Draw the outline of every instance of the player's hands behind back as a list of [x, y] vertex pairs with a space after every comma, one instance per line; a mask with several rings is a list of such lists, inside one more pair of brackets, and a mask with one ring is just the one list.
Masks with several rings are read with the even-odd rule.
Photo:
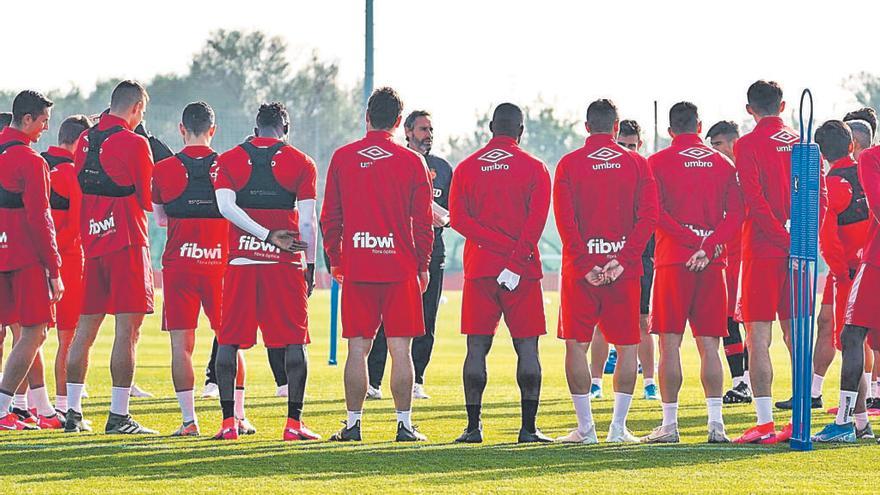
[[271, 230], [266, 240], [267, 241], [280, 249], [291, 253], [304, 252], [308, 246], [307, 243], [297, 238], [296, 232], [288, 230]]

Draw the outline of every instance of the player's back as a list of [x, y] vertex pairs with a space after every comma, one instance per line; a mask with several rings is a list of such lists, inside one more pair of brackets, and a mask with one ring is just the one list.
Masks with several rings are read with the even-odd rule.
[[[34, 204], [28, 205], [28, 198], [24, 196], [27, 189], [36, 189], [34, 184], [25, 185], [25, 181], [38, 180], [43, 176], [48, 177], [48, 167], [40, 155], [29, 146], [29, 140], [21, 131], [8, 127], [0, 133], [0, 149], [4, 149], [0, 156], [0, 271], [12, 271], [41, 261], [37, 254], [36, 236], [30, 231], [39, 227], [35, 224], [29, 224], [28, 213], [25, 208]], [[37, 170], [40, 166], [47, 169], [41, 173]]]
[[859, 180], [864, 190], [870, 211], [867, 241], [861, 258], [861, 262], [880, 267], [880, 216], [878, 212], [880, 208], [880, 174], [880, 145], [861, 151], [858, 162], [858, 170]]

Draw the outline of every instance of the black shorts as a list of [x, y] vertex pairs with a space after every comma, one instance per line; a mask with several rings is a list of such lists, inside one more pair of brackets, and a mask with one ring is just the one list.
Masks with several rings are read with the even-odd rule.
[[640, 279], [640, 285], [641, 289], [640, 298], [640, 315], [648, 315], [650, 312], [650, 299], [653, 282], [654, 268], [654, 261], [649, 257], [642, 257], [643, 273]]

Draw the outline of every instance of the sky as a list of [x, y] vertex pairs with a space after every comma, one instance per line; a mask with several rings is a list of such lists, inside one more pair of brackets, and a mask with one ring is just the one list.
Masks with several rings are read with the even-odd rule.
[[[474, 130], [477, 115], [506, 100], [525, 105], [540, 100], [554, 107], [561, 116], [582, 120], [588, 102], [606, 96], [616, 101], [622, 118], [635, 118], [653, 135], [653, 100], [659, 101], [661, 134], [665, 134], [667, 109], [676, 101], [691, 100], [699, 106], [705, 129], [718, 119], [746, 120], [745, 93], [749, 83], [762, 78], [781, 82], [790, 108], [795, 110], [801, 89], [809, 86], [816, 100], [816, 119], [839, 118], [857, 104], [842, 86], [848, 76], [863, 71], [880, 74], [880, 57], [873, 56], [875, 33], [869, 30], [861, 37], [846, 34], [848, 25], [863, 25], [880, 14], [880, 1], [839, 1], [808, 7], [809, 3], [785, 0], [697, 1], [641, 1], [613, 2], [544, 0], [539, 2], [451, 0], [439, 1], [375, 0], [375, 82], [397, 88], [409, 109], [424, 108], [434, 113], [435, 141]], [[255, 4], [228, 1], [198, 2], [153, 0], [138, 8], [107, 0], [83, 2], [43, 0], [41, 22], [4, 22], [7, 44], [16, 45], [13, 69], [0, 72], [0, 88], [48, 90], [78, 86], [89, 90], [100, 78], [129, 77], [147, 80], [158, 73], [183, 72], [210, 32], [218, 28], [260, 30], [286, 39], [294, 64], [305, 60], [311, 52], [339, 64], [343, 84], [353, 86], [364, 73], [364, 0], [266, 1]], [[80, 48], [66, 47], [74, 36], [70, 32], [96, 35]]]

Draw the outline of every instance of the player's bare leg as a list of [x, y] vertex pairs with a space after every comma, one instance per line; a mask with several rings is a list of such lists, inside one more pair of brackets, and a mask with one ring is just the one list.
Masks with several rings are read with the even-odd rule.
[[27, 384], [27, 388], [28, 408], [32, 415], [35, 411], [38, 426], [43, 429], [59, 429], [64, 427], [63, 421], [56, 413], [51, 401], [45, 384], [43, 352], [41, 347], [37, 352], [26, 380]]
[[194, 402], [194, 375], [192, 363], [192, 354], [195, 342], [195, 329], [169, 331], [170, 336], [172, 355], [171, 363], [172, 373], [172, 379], [182, 416], [183, 424], [172, 436], [199, 436], [199, 431]]
[[66, 388], [67, 378], [67, 364], [70, 347], [74, 336], [75, 331], [57, 331], [58, 345], [54, 366], [54, 370], [56, 393], [55, 409], [63, 415], [67, 413], [67, 392]]
[[557, 438], [556, 442], [591, 444], [598, 442], [596, 431], [591, 409], [591, 367], [587, 361], [587, 354], [590, 350], [591, 342], [580, 343], [573, 339], [566, 339], [565, 362], [566, 377], [577, 419], [577, 427], [564, 436]]
[[105, 318], [105, 314], [95, 314], [91, 315], [81, 315], [69, 351], [67, 367], [67, 386], [68, 410], [66, 416], [65, 432], [77, 432], [87, 430], [88, 426], [83, 421], [82, 399], [86, 376], [89, 364], [90, 350], [94, 343], [101, 324]]
[[[591, 382], [590, 393], [592, 399], [600, 399], [603, 397], [602, 388], [602, 382], [606, 364], [609, 358], [609, 346], [598, 326], [594, 329], [593, 338], [590, 348], [590, 366]], [[615, 367], [616, 365], [616, 357], [615, 359]]]
[[679, 405], [678, 398], [682, 383], [682, 373], [680, 357], [680, 348], [683, 338], [683, 334], [661, 333], [659, 338], [660, 348], [659, 377], [659, 384], [663, 417], [661, 425], [640, 440], [645, 443], [678, 443], [680, 438], [678, 427], [678, 411]]
[[701, 380], [707, 405], [708, 427], [709, 434], [708, 441], [712, 443], [726, 443], [730, 441], [725, 432], [722, 410], [723, 376], [723, 368], [719, 353], [721, 339], [717, 337], [697, 337], [696, 341], [701, 359]]
[[463, 367], [463, 379], [465, 402], [468, 419], [468, 423], [462, 435], [456, 439], [456, 442], [473, 443], [479, 443], [483, 442], [481, 415], [482, 398], [488, 379], [486, 360], [488, 354], [491, 349], [494, 338], [492, 335], [467, 335], [467, 352]]
[[[22, 327], [19, 334], [7, 359], [2, 380], [0, 380], [0, 411], [8, 411], [12, 403], [15, 390], [25, 381], [26, 377], [32, 366], [34, 360], [47, 335], [47, 324], [32, 326]], [[8, 425], [4, 421], [3, 428], [8, 429], [28, 429], [28, 426], [12, 424]], [[14, 419], [16, 415], [10, 415]]]
[[817, 334], [813, 358], [813, 365], [814, 373], [812, 379], [812, 391], [811, 395], [813, 399], [819, 398], [821, 404], [822, 387], [824, 382], [824, 378], [828, 369], [832, 363], [836, 353], [833, 342], [834, 322], [833, 305], [827, 304], [822, 304], [817, 319]]
[[361, 421], [363, 410], [363, 404], [365, 400], [369, 381], [367, 359], [373, 343], [372, 339], [366, 339], [362, 337], [353, 337], [348, 339], [348, 353], [345, 364], [344, 375], [345, 398], [347, 413], [347, 419], [343, 428], [330, 437], [330, 441], [361, 441]]
[[145, 314], [141, 313], [124, 313], [115, 315], [115, 329], [114, 340], [111, 352], [110, 370], [112, 383], [111, 393], [110, 412], [105, 430], [109, 434], [156, 434], [156, 431], [143, 427], [131, 418], [129, 411], [129, 406], [135, 369], [136, 348]]
[[747, 346], [749, 350], [749, 366], [758, 426], [749, 429], [740, 437], [736, 439], [736, 443], [774, 443], [778, 440], [773, 419], [772, 386], [773, 372], [769, 349], [772, 341], [772, 322], [767, 321], [763, 322], [746, 322], [747, 338]]
[[867, 389], [867, 384], [864, 374], [864, 343], [869, 330], [865, 327], [846, 325], [841, 333], [842, 355], [842, 360], [840, 384], [840, 401], [835, 421], [813, 436], [813, 441], [826, 442], [845, 442], [852, 443], [857, 441], [856, 430], [867, 427], [868, 419], [864, 399]]
[[640, 317], [640, 329], [641, 339], [638, 350], [638, 358], [641, 365], [644, 389], [644, 399], [656, 400], [655, 369], [655, 345], [654, 338], [649, 332], [649, 315], [643, 313]]
[[632, 399], [637, 377], [638, 357], [638, 344], [633, 345], [616, 345], [618, 360], [614, 375], [614, 388], [615, 396], [612, 420], [606, 442], [624, 442], [629, 443], [639, 441], [627, 428], [626, 421]]
[[[387, 337], [388, 350], [392, 360], [391, 377], [391, 389], [396, 411], [397, 421], [397, 441], [423, 441], [427, 438], [416, 430], [412, 423], [412, 394], [415, 372], [411, 352], [412, 337]], [[364, 389], [364, 399], [367, 393]]]

